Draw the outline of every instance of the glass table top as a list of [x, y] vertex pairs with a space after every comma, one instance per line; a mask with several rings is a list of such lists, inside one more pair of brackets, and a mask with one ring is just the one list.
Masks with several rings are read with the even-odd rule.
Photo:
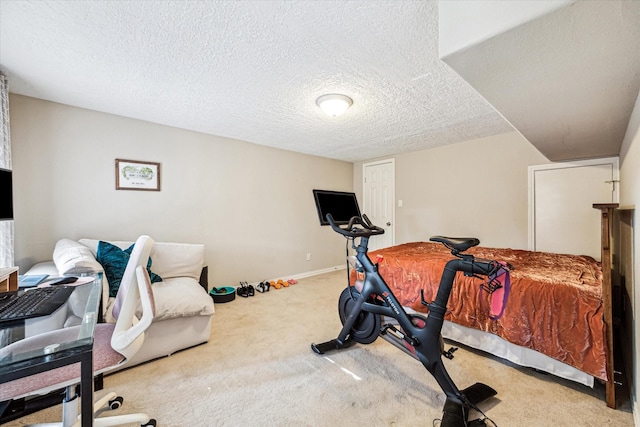
[[93, 336], [96, 323], [99, 317], [100, 303], [102, 291], [102, 274], [98, 273], [90, 276], [85, 276], [78, 279], [79, 284], [73, 286], [74, 290], [69, 297], [66, 303], [50, 315], [0, 325], [0, 383], [3, 375], [19, 368], [33, 364], [42, 363], [55, 358], [62, 357], [78, 351], [85, 351], [93, 345]]

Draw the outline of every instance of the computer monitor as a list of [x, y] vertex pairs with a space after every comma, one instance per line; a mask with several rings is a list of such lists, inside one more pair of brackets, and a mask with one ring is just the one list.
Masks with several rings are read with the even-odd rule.
[[13, 218], [12, 188], [12, 171], [10, 170], [0, 168], [0, 220], [12, 220]]
[[326, 218], [327, 214], [331, 214], [336, 225], [346, 225], [353, 216], [361, 216], [360, 210], [358, 204], [355, 193], [351, 192], [346, 192], [314, 189], [313, 192], [320, 223], [322, 225], [330, 225]]

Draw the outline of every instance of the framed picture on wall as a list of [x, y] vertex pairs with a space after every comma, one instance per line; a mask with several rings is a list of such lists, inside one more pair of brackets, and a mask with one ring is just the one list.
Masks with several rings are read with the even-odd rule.
[[153, 191], [160, 191], [160, 163], [142, 161], [119, 159], [115, 159], [116, 186], [116, 190], [130, 190]]

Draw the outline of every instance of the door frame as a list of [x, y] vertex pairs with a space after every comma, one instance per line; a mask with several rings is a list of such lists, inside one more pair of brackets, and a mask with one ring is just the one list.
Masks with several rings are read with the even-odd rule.
[[613, 175], [612, 179], [615, 183], [612, 203], [619, 203], [619, 157], [607, 157], [605, 158], [592, 159], [567, 162], [560, 162], [541, 165], [528, 166], [528, 250], [534, 251], [535, 241], [535, 173], [538, 171], [558, 169], [566, 169], [578, 167], [592, 166], [613, 163]]
[[365, 191], [366, 179], [366, 168], [370, 166], [376, 166], [381, 164], [390, 163], [392, 168], [392, 174], [391, 195], [390, 199], [391, 205], [391, 246], [395, 245], [395, 216], [395, 185], [396, 181], [395, 170], [395, 158], [391, 158], [387, 159], [378, 160], [370, 162], [363, 163], [362, 168], [362, 184], [363, 206], [367, 206], [367, 192]]

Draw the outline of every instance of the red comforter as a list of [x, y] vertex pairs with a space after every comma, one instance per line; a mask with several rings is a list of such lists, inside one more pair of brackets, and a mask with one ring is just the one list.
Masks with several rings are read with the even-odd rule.
[[[484, 281], [458, 273], [449, 301], [447, 319], [458, 324], [495, 334], [514, 344], [535, 350], [605, 381], [607, 381], [605, 328], [603, 320], [602, 291], [602, 272], [600, 264], [588, 256], [565, 255], [509, 249], [498, 249], [477, 247], [466, 251], [480, 258], [508, 262], [516, 268], [511, 273], [511, 293], [503, 316], [497, 320], [488, 319], [486, 305], [480, 303], [479, 285]], [[380, 273], [403, 306], [424, 312], [429, 311], [420, 302], [420, 290], [424, 288], [425, 300], [432, 301], [435, 297], [444, 266], [453, 256], [442, 244], [420, 242], [404, 244], [372, 252], [368, 255], [374, 262], [378, 253], [384, 258], [379, 267]]]

